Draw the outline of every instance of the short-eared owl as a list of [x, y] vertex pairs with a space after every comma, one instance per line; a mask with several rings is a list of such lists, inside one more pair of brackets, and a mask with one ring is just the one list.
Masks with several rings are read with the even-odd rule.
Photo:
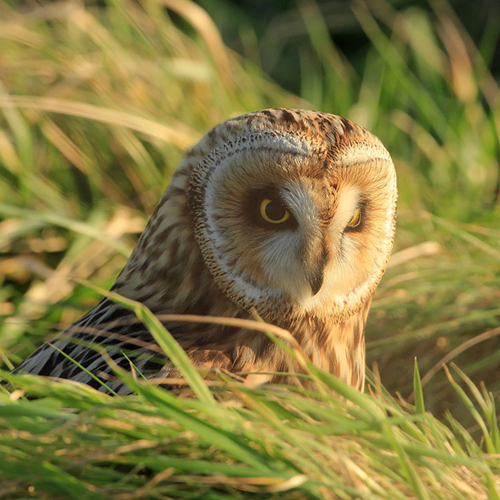
[[[289, 330], [314, 362], [356, 388], [363, 389], [365, 364], [364, 329], [372, 296], [384, 272], [393, 243], [397, 195], [395, 170], [389, 153], [375, 136], [346, 119], [326, 113], [287, 109], [268, 109], [233, 118], [215, 127], [192, 148], [178, 168], [130, 258], [113, 287], [113, 291], [146, 304], [157, 315], [173, 313], [249, 318], [255, 310], [264, 320]], [[152, 340], [145, 327], [138, 323], [130, 312], [106, 298], [51, 343], [97, 376], [104, 376], [109, 386], [121, 393], [128, 392], [121, 382], [113, 378], [108, 364], [101, 354], [103, 346], [118, 365], [130, 370], [129, 356], [133, 356], [137, 368], [148, 377], [168, 377], [175, 373], [168, 362], [158, 363], [158, 354], [147, 347]], [[226, 326], [168, 321], [164, 324], [198, 366], [237, 372], [281, 372], [297, 369], [280, 348], [259, 332]], [[76, 380], [103, 389], [89, 375], [47, 343], [20, 364], [17, 371]], [[280, 376], [269, 376], [275, 383], [288, 379]]]

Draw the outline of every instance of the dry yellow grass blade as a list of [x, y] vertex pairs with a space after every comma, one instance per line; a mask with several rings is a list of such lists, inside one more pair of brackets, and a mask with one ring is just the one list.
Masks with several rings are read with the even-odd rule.
[[196, 28], [204, 40], [210, 53], [218, 72], [221, 81], [227, 89], [231, 89], [233, 86], [229, 60], [226, 49], [219, 32], [213, 21], [204, 9], [192, 2], [187, 0], [156, 0], [186, 19], [189, 22]]
[[[8, 96], [2, 95], [0, 99], [0, 108], [18, 108], [49, 112], [79, 117], [113, 125], [125, 127], [134, 130], [152, 138], [171, 143], [180, 149], [185, 150], [199, 138], [199, 134], [189, 129], [186, 125], [176, 122], [174, 126], [169, 126], [161, 124], [152, 120], [125, 112], [106, 108], [85, 103], [51, 98], [32, 96]], [[169, 118], [169, 121], [176, 121]]]

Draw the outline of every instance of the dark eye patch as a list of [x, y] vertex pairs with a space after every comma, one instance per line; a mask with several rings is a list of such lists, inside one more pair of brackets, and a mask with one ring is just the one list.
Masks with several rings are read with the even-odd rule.
[[[269, 229], [276, 230], [292, 229], [298, 226], [297, 222], [291, 211], [287, 206], [277, 188], [272, 187], [263, 189], [253, 190], [248, 193], [242, 205], [244, 218], [253, 225]], [[277, 221], [283, 218], [288, 211], [290, 215], [287, 220], [278, 224], [268, 222], [264, 220], [261, 214], [261, 205], [264, 200], [271, 200], [265, 207], [265, 214], [272, 220]]]
[[359, 216], [359, 222], [354, 226], [346, 226], [344, 231], [352, 233], [364, 231], [363, 230], [366, 225], [366, 221], [369, 207], [367, 201], [362, 199], [359, 202], [357, 207], [360, 211]]

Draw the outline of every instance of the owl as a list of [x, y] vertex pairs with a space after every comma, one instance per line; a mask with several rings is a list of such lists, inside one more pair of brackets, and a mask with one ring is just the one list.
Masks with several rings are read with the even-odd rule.
[[[364, 330], [372, 297], [386, 267], [393, 244], [397, 197], [396, 176], [392, 158], [379, 140], [363, 128], [342, 117], [320, 112], [280, 108], [260, 110], [225, 121], [206, 134], [186, 155], [150, 219], [131, 256], [111, 290], [146, 305], [154, 314], [191, 314], [251, 319], [256, 313], [267, 322], [288, 330], [315, 364], [361, 391], [364, 386], [365, 364]], [[109, 388], [124, 395], [128, 388], [114, 376], [105, 357], [130, 371], [130, 357], [138, 370], [148, 378], [175, 377], [175, 369], [132, 313], [105, 297], [94, 309], [27, 358], [15, 371], [74, 380], [107, 390], [80, 367], [103, 379]], [[199, 368], [236, 373], [271, 373], [264, 380], [278, 383], [288, 379], [279, 372], [300, 372], [300, 366], [264, 334], [240, 327], [170, 321], [164, 321], [165, 326]]]

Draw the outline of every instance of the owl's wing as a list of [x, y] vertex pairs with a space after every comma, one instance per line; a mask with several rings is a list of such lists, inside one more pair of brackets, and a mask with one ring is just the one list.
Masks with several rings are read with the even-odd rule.
[[112, 358], [114, 363], [130, 372], [132, 362], [146, 376], [154, 376], [164, 365], [164, 357], [159, 347], [153, 340], [149, 332], [137, 319], [132, 312], [104, 298], [98, 305], [70, 327], [63, 331], [53, 340], [43, 345], [22, 362], [13, 372], [23, 373], [69, 379], [86, 384], [105, 392], [109, 392], [105, 387], [87, 373], [86, 370], [101, 379], [109, 387], [117, 393], [125, 389], [123, 383], [116, 380], [107, 358]]
[[[20, 364], [13, 372], [23, 373], [68, 379], [86, 384], [106, 393], [111, 389], [119, 394], [126, 394], [130, 392], [127, 386], [116, 378], [109, 361], [128, 372], [133, 370], [132, 364], [139, 373], [147, 378], [178, 378], [179, 374], [147, 329], [132, 312], [105, 298], [94, 308], [73, 325], [62, 332], [53, 340], [43, 345]], [[242, 354], [245, 342], [240, 335], [242, 330], [238, 328], [211, 324], [165, 321], [164, 325], [185, 350], [194, 363], [207, 369], [214, 368], [234, 370], [238, 371], [248, 364]], [[170, 384], [164, 386], [171, 388]], [[100, 380], [95, 379], [90, 373]]]

